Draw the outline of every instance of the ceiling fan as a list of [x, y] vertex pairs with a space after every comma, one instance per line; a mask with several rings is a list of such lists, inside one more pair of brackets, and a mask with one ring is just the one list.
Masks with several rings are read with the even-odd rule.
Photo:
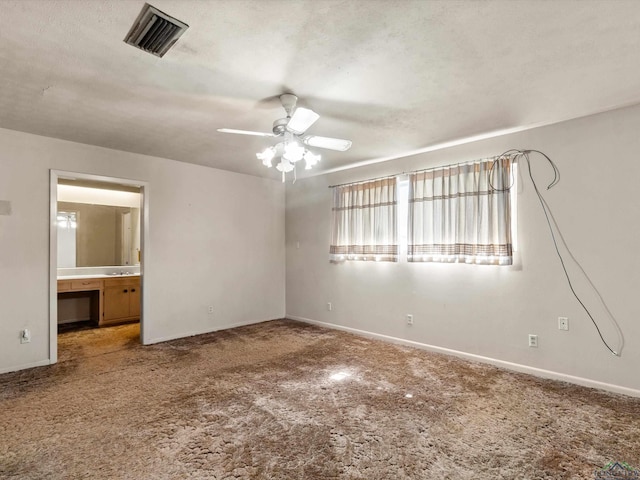
[[277, 156], [282, 157], [276, 167], [282, 174], [284, 183], [285, 174], [293, 170], [295, 175], [295, 165], [299, 160], [305, 159], [306, 169], [310, 169], [320, 160], [320, 156], [313, 153], [300, 144], [309, 146], [339, 151], [347, 151], [353, 143], [349, 140], [304, 134], [318, 119], [320, 115], [309, 109], [301, 107], [296, 108], [298, 97], [293, 94], [287, 93], [278, 96], [287, 116], [273, 121], [272, 133], [223, 128], [217, 129], [218, 132], [225, 133], [270, 137], [283, 137], [282, 141], [255, 155], [266, 166], [271, 168], [273, 159]]

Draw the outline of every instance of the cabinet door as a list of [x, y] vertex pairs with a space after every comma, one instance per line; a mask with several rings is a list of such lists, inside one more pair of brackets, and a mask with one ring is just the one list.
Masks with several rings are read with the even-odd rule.
[[129, 295], [130, 295], [129, 302], [129, 315], [132, 317], [139, 317], [141, 312], [140, 303], [140, 288], [139, 284], [137, 285], [130, 286], [130, 290]]
[[124, 285], [122, 286], [115, 286], [105, 287], [104, 292], [104, 321], [109, 320], [129, 317], [129, 300], [131, 286]]

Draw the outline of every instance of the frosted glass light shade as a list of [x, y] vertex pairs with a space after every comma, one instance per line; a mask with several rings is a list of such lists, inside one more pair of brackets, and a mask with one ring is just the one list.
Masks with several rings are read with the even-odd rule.
[[306, 163], [305, 170], [309, 170], [320, 161], [321, 157], [321, 156], [317, 154], [313, 154], [312, 152], [308, 151], [306, 151], [304, 155], [305, 163]]
[[275, 155], [275, 151], [273, 147], [270, 147], [264, 151], [256, 154], [257, 158], [262, 161], [263, 165], [267, 166], [268, 168], [272, 167], [272, 159], [273, 159]]
[[283, 157], [281, 161], [281, 162], [276, 165], [276, 169], [284, 173], [288, 173], [294, 169], [294, 166], [290, 161]]
[[305, 153], [305, 148], [294, 141], [286, 144], [284, 150], [283, 158], [285, 158], [289, 161], [294, 163], [302, 159]]

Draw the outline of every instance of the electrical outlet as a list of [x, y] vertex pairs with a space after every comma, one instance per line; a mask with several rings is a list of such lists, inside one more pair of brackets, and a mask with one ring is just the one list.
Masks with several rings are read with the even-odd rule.
[[568, 317], [558, 317], [558, 329], [568, 331], [569, 329], [569, 321]]
[[23, 329], [20, 333], [20, 342], [21, 344], [30, 343], [31, 341], [31, 334], [30, 330], [26, 329]]
[[208, 306], [208, 312], [209, 314], [213, 314], [214, 312], [214, 306]]
[[413, 315], [411, 314], [406, 314], [406, 319], [407, 325], [413, 325]]
[[332, 304], [331, 302], [327, 302], [326, 306], [328, 311], [332, 311]]
[[528, 346], [530, 347], [537, 348], [538, 346], [538, 336], [534, 334], [529, 334], [528, 337]]

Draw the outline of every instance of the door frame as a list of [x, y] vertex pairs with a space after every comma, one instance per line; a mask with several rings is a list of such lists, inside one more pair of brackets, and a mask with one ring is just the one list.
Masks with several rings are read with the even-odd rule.
[[68, 179], [85, 180], [139, 187], [141, 196], [140, 215], [140, 241], [142, 253], [140, 265], [141, 310], [140, 319], [140, 338], [142, 344], [146, 344], [144, 322], [145, 305], [149, 305], [149, 290], [144, 281], [144, 270], [149, 261], [150, 246], [149, 237], [149, 186], [148, 182], [130, 179], [51, 169], [50, 174], [50, 208], [49, 231], [49, 339], [49, 361], [52, 365], [57, 362], [58, 355], [57, 328], [57, 220], [57, 187], [59, 178]]

